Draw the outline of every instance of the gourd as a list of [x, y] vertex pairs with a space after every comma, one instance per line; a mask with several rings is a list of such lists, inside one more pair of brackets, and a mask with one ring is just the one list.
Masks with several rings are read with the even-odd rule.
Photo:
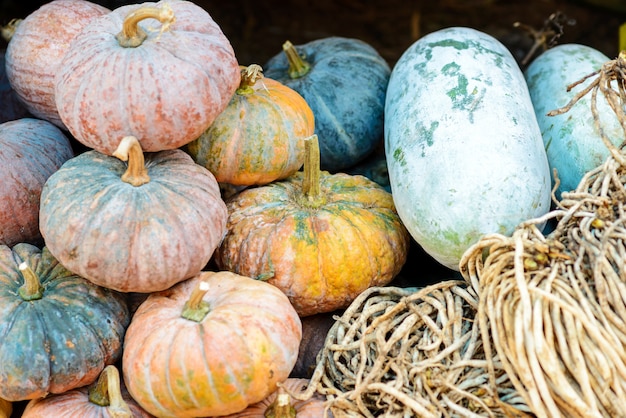
[[9, 418], [12, 416], [13, 408], [13, 403], [4, 399], [0, 398], [0, 418]]
[[97, 381], [91, 385], [75, 389], [56, 395], [31, 400], [27, 403], [21, 418], [48, 418], [53, 417], [76, 418], [148, 418], [153, 417], [141, 408], [128, 393], [123, 385], [119, 372], [115, 365], [109, 365], [103, 369]]
[[312, 111], [305, 100], [295, 91], [279, 82], [263, 76], [261, 67], [254, 64], [247, 67], [242, 67], [242, 80], [226, 109], [219, 115], [210, 127], [195, 140], [188, 144], [185, 149], [197, 163], [209, 169], [215, 176], [218, 182], [238, 186], [260, 185], [288, 177], [302, 166], [304, 159], [303, 139], [313, 134], [315, 125]]
[[123, 292], [147, 293], [166, 289], [176, 283], [194, 276], [207, 264], [226, 231], [226, 206], [220, 195], [218, 183], [209, 171], [194, 162], [188, 154], [178, 149], [143, 154], [137, 138], [130, 136], [123, 139], [113, 158], [94, 150], [83, 153], [69, 160], [46, 181], [41, 194], [40, 229], [50, 251], [66, 267], [96, 284]]
[[63, 130], [65, 127], [57, 111], [55, 99], [55, 77], [62, 67], [61, 62], [71, 42], [87, 23], [96, 18], [110, 12], [108, 8], [86, 0], [52, 0], [31, 13], [17, 23], [8, 43], [6, 54], [6, 72], [10, 85], [26, 108], [33, 116], [50, 122]]
[[435, 260], [449, 269], [460, 270], [458, 265], [463, 252], [486, 233], [510, 234], [520, 222], [545, 214], [550, 208], [550, 172], [545, 150], [524, 76], [508, 49], [492, 36], [471, 28], [451, 27], [433, 32], [419, 39], [405, 50], [392, 71], [387, 92], [385, 110], [385, 150], [392, 194], [400, 217], [416, 242]]
[[283, 44], [283, 51], [269, 59], [263, 67], [266, 76], [282, 83], [300, 93], [312, 109], [315, 117], [315, 132], [319, 138], [321, 154], [321, 169], [333, 172], [341, 171], [358, 163], [367, 157], [381, 143], [383, 136], [383, 116], [386, 91], [390, 73], [389, 65], [371, 45], [359, 39], [334, 36], [314, 40], [304, 44], [294, 46], [289, 40]]
[[398, 274], [406, 260], [410, 239], [395, 209], [392, 196], [375, 182], [363, 176], [341, 173], [331, 174], [320, 170], [317, 136], [304, 140], [307, 153], [303, 170], [281, 181], [241, 191], [227, 200], [228, 214], [227, 233], [216, 251], [214, 259], [219, 268], [268, 282], [284, 291], [301, 317], [345, 308], [356, 296], [369, 287], [387, 284]]
[[23, 118], [0, 123], [0, 205], [0, 244], [11, 246], [21, 242], [26, 242], [36, 245], [42, 244], [42, 238], [39, 228], [40, 195], [45, 182], [49, 176], [60, 168], [62, 164], [73, 156], [71, 142], [58, 127], [47, 121], [31, 118]]
[[41, 248], [25, 243], [19, 243], [11, 248], [0, 244], [0, 397], [13, 402], [38, 398], [51, 394], [58, 394], [93, 383], [105, 366], [115, 363], [121, 356], [123, 337], [130, 318], [123, 295], [95, 285], [66, 269], [52, 255], [46, 247]]
[[[601, 69], [603, 64], [611, 60], [607, 56], [591, 47], [577, 44], [561, 44], [545, 51], [531, 62], [524, 73], [542, 136], [552, 175], [555, 168], [560, 183], [555, 196], [560, 199], [561, 193], [574, 190], [587, 172], [602, 164], [609, 155], [608, 148], [604, 145], [599, 132], [595, 126], [591, 110], [591, 95], [584, 96], [565, 113], [549, 117], [548, 113], [564, 106], [589, 83], [585, 83], [568, 91], [568, 86], [588, 75]], [[598, 111], [603, 129], [616, 147], [624, 140], [621, 125], [603, 94], [597, 100]], [[555, 179], [553, 175], [551, 184], [555, 185]]]
[[237, 412], [263, 399], [276, 390], [278, 383], [286, 380], [295, 363], [302, 332], [300, 319], [284, 294], [274, 286], [226, 271], [204, 271], [195, 277], [180, 283], [165, 291], [152, 293], [137, 309], [126, 334], [122, 364], [124, 380], [131, 395], [145, 410], [157, 416], [196, 417], [220, 416]]
[[87, 24], [68, 48], [56, 77], [55, 98], [60, 117], [74, 137], [86, 146], [111, 156], [123, 137], [130, 135], [138, 138], [144, 151], [158, 151], [178, 148], [197, 138], [226, 107], [240, 81], [240, 70], [232, 46], [217, 24], [204, 9], [190, 1], [164, 1], [124, 5]]

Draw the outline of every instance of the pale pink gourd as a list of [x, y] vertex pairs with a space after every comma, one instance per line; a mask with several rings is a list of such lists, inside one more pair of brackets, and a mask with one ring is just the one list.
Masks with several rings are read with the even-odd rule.
[[123, 6], [91, 22], [77, 36], [63, 59], [63, 66], [56, 79], [56, 103], [61, 118], [74, 137], [87, 146], [108, 155], [112, 154], [123, 137], [130, 135], [138, 138], [144, 151], [158, 151], [178, 148], [198, 137], [226, 107], [240, 81], [240, 69], [231, 44], [207, 11], [187, 0], [169, 0]]

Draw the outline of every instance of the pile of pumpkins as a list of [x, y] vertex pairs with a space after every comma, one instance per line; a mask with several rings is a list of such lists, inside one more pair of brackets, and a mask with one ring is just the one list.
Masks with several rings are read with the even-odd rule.
[[[332, 37], [297, 48], [287, 41], [282, 52], [265, 65], [241, 66], [229, 41], [205, 9], [185, 0], [125, 5], [111, 10], [85, 0], [53, 0], [14, 24], [5, 55], [6, 78], [27, 114], [5, 118], [0, 126], [0, 198], [0, 398], [9, 402], [27, 402], [22, 416], [89, 416], [104, 408], [112, 416], [209, 417], [240, 413], [275, 394], [289, 381], [302, 341], [302, 318], [347, 307], [366, 288], [391, 282], [406, 261], [411, 237], [398, 216], [390, 192], [370, 178], [340, 172], [364, 160], [379, 146], [389, 66], [370, 45], [355, 39]], [[319, 407], [311, 416], [322, 416]]]

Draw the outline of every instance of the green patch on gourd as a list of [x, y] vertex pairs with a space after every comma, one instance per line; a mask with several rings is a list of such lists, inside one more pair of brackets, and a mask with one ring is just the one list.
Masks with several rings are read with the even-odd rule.
[[406, 166], [406, 161], [404, 151], [400, 148], [396, 148], [394, 152], [393, 151], [393, 156], [394, 160], [398, 162], [399, 165], [403, 167]]
[[447, 96], [452, 100], [452, 106], [454, 109], [467, 111], [471, 124], [474, 121], [473, 112], [484, 95], [486, 90], [484, 87], [480, 93], [476, 87], [468, 94], [468, 87], [469, 83], [467, 77], [463, 74], [460, 73], [460, 67], [457, 63], [453, 62], [443, 66], [441, 70], [443, 74], [452, 77], [456, 77], [457, 81], [457, 85], [446, 92]]

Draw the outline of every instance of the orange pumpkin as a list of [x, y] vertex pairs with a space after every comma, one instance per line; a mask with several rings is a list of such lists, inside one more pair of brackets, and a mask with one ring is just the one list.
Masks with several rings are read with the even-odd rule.
[[152, 293], [137, 309], [125, 335], [122, 363], [124, 380], [131, 395], [145, 410], [157, 416], [194, 417], [220, 416], [237, 412], [263, 399], [276, 390], [278, 383], [287, 379], [296, 361], [302, 333], [301, 321], [285, 295], [274, 286], [229, 272], [212, 272], [206, 271], [165, 291]]
[[315, 126], [313, 112], [305, 100], [297, 92], [277, 81], [263, 77], [261, 67], [254, 64], [248, 67], [242, 67], [242, 78], [241, 83], [226, 109], [221, 113], [210, 127], [198, 138], [187, 145], [186, 150], [196, 162], [210, 170], [215, 176], [218, 182], [239, 186], [262, 185], [278, 179], [286, 178], [302, 166], [304, 159], [303, 139], [313, 134]]
[[352, 176], [344, 173], [330, 174], [319, 170], [319, 150], [316, 134], [310, 139], [305, 140], [305, 144], [310, 150], [304, 164], [304, 172], [298, 172], [284, 180], [241, 191], [226, 201], [229, 213], [226, 236], [215, 253], [215, 260], [219, 268], [268, 282], [284, 291], [300, 315], [305, 316], [347, 307], [354, 298], [370, 286], [380, 286], [389, 283], [400, 271], [406, 260], [410, 241], [408, 233], [395, 210], [392, 195], [372, 180], [360, 175]]
[[330, 418], [334, 416], [330, 411], [325, 411], [326, 406], [325, 397], [319, 393], [315, 393], [310, 399], [304, 400], [294, 399], [291, 395], [298, 395], [304, 393], [309, 383], [309, 379], [295, 378], [290, 378], [281, 383], [281, 387], [263, 400], [248, 407], [242, 411], [223, 418]]
[[120, 378], [118, 369], [113, 365], [108, 365], [101, 373], [98, 380], [94, 384], [75, 389], [56, 395], [31, 400], [26, 405], [21, 418], [48, 418], [52, 417], [75, 418], [149, 418], [153, 417], [138, 405], [126, 390]]
[[0, 398], [0, 418], [10, 418], [12, 414], [13, 410], [13, 403], [7, 400]]
[[122, 137], [129, 135], [137, 137], [145, 151], [158, 151], [178, 148], [200, 136], [228, 104], [240, 80], [240, 70], [232, 46], [217, 24], [203, 8], [187, 0], [173, 1], [163, 0], [155, 3], [149, 2], [122, 6], [99, 18], [90, 21], [76, 37], [66, 52], [56, 79], [55, 99], [60, 117], [74, 137], [86, 146], [109, 155], [115, 151]]

